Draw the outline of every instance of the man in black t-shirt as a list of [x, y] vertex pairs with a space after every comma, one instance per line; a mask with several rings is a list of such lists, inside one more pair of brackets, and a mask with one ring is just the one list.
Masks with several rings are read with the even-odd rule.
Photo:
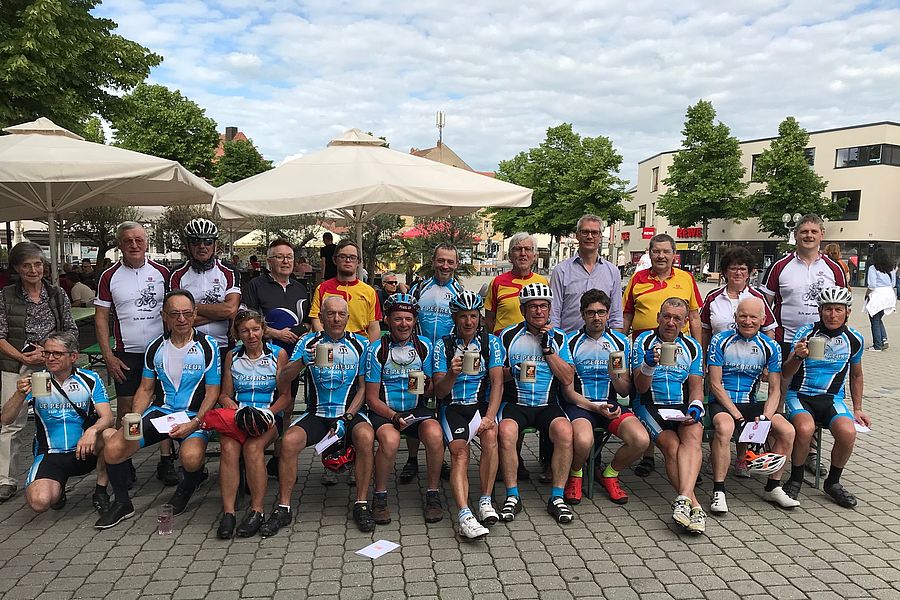
[[337, 269], [335, 264], [333, 258], [335, 252], [336, 246], [333, 242], [333, 237], [330, 232], [326, 232], [322, 237], [324, 245], [320, 250], [321, 263], [322, 281], [337, 277]]

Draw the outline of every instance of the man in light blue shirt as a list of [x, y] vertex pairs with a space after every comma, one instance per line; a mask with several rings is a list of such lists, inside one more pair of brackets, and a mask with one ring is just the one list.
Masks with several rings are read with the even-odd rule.
[[550, 320], [553, 325], [568, 333], [579, 329], [584, 325], [580, 309], [580, 301], [583, 294], [590, 289], [597, 289], [606, 293], [612, 300], [609, 316], [608, 327], [621, 332], [623, 325], [622, 294], [621, 274], [616, 266], [599, 255], [599, 247], [602, 241], [603, 222], [597, 215], [588, 214], [581, 217], [576, 226], [576, 238], [579, 244], [577, 254], [571, 258], [561, 262], [555, 267], [551, 275], [550, 284], [554, 299], [551, 309]]

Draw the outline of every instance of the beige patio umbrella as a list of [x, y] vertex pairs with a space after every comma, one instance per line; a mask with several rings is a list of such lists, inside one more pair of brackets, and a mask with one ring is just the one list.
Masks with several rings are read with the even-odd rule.
[[90, 142], [42, 117], [33, 122], [8, 127], [3, 130], [11, 135], [0, 136], [0, 220], [42, 219], [48, 222], [51, 253], [51, 275], [55, 284], [58, 280], [56, 235], [58, 215], [90, 206], [146, 206], [208, 203], [215, 189], [203, 179], [193, 174], [177, 162], [119, 148]]
[[214, 210], [224, 219], [241, 218], [257, 215], [282, 216], [323, 212], [330, 217], [337, 217], [355, 228], [356, 241], [362, 247], [362, 223], [379, 214], [443, 217], [468, 214], [485, 207], [525, 207], [530, 206], [532, 190], [461, 169], [387, 148], [384, 141], [356, 129], [351, 129], [329, 143], [325, 149], [285, 163], [276, 168], [217, 190], [213, 200]]

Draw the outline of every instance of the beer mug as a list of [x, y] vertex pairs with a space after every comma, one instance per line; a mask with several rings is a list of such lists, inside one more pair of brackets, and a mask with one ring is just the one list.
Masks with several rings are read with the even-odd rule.
[[469, 375], [477, 375], [480, 373], [481, 363], [481, 356], [479, 352], [475, 351], [464, 351], [463, 358], [462, 373]]
[[624, 351], [614, 351], [609, 354], [608, 366], [610, 374], [618, 376], [626, 374], [628, 370], [625, 363], [625, 355]]
[[122, 421], [124, 437], [127, 440], [134, 441], [138, 441], [142, 439], [142, 419], [140, 413], [128, 413], [123, 416]]
[[536, 383], [536, 363], [533, 361], [523, 361], [519, 366], [519, 381], [523, 383]]
[[408, 375], [408, 391], [413, 394], [420, 395], [424, 393], [425, 385], [425, 375], [423, 371], [417, 370], [413, 371], [410, 371]]
[[332, 367], [334, 363], [334, 349], [333, 345], [325, 343], [318, 343], [315, 348], [315, 365], [318, 367]]
[[677, 344], [673, 342], [662, 342], [660, 352], [659, 364], [663, 366], [675, 366], [676, 362]]
[[807, 341], [807, 345], [809, 354], [808, 358], [816, 360], [824, 360], [825, 356], [826, 338], [822, 336], [812, 336]]
[[31, 374], [31, 393], [34, 398], [45, 398], [51, 396], [51, 386], [50, 373], [46, 371], [36, 371]]

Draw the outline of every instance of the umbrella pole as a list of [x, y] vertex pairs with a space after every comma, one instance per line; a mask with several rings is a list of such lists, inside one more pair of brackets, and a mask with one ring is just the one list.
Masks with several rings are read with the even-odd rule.
[[358, 278], [362, 281], [364, 259], [363, 252], [363, 223], [360, 216], [356, 221], [355, 225], [356, 231], [356, 242], [359, 248], [360, 260], [358, 264]]
[[59, 248], [57, 244], [57, 228], [56, 215], [55, 211], [48, 212], [49, 241], [50, 253], [51, 281], [54, 286], [59, 286], [59, 281], [58, 262]]

